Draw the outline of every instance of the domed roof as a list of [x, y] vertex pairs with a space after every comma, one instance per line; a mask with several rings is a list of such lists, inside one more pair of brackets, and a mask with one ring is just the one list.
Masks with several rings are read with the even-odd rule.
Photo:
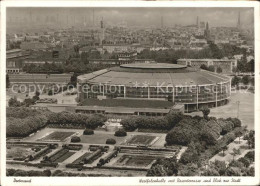
[[83, 75], [78, 77], [79, 83], [102, 84], [106, 84], [128, 86], [133, 86], [133, 84], [140, 85], [146, 84], [150, 86], [166, 86], [170, 84], [177, 86], [205, 85], [220, 83], [230, 81], [230, 78], [223, 75], [204, 70], [197, 70], [193, 68], [181, 65], [160, 63], [145, 63], [139, 64], [134, 64], [121, 65], [120, 67], [115, 67], [94, 72], [89, 74]]

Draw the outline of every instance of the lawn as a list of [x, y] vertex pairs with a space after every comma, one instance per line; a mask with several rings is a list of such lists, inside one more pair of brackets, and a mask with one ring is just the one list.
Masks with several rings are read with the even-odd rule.
[[145, 167], [152, 163], [152, 161], [156, 160], [157, 158], [158, 157], [148, 156], [144, 156], [128, 155], [124, 155], [120, 157], [113, 165], [118, 166], [124, 166], [141, 167]]
[[127, 140], [126, 144], [131, 145], [151, 145], [151, 143], [158, 137], [154, 136], [140, 135], [133, 135], [131, 139]]
[[53, 132], [46, 136], [42, 138], [38, 139], [38, 141], [63, 141], [70, 136], [74, 134], [74, 132], [62, 132], [56, 131], [54, 132]]
[[21, 159], [25, 158], [24, 159], [30, 155], [34, 154], [35, 153], [43, 148], [43, 146], [38, 146], [40, 145], [35, 146], [29, 145], [8, 145], [7, 143], [7, 149], [6, 154], [7, 154], [6, 158], [8, 159], [12, 159], [17, 158]]
[[6, 158], [8, 159], [21, 158], [26, 158], [28, 156], [33, 154], [34, 152], [31, 147], [17, 146], [8, 146], [7, 144], [7, 154]]
[[112, 138], [116, 140], [116, 144], [119, 144], [123, 142], [126, 138], [127, 137], [118, 137], [114, 136], [114, 133], [104, 132], [98, 131], [94, 131], [94, 135], [84, 135], [80, 136], [81, 140], [81, 143], [99, 144], [106, 144], [106, 140], [109, 138]]
[[91, 154], [93, 154], [91, 152], [87, 152], [85, 153], [77, 159], [74, 161], [73, 160], [73, 164], [77, 164], [84, 160], [85, 158]]

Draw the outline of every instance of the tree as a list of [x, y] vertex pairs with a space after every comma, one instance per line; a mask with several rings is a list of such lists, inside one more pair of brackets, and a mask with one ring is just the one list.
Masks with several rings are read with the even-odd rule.
[[249, 146], [250, 149], [251, 147], [254, 148], [255, 146], [255, 131], [254, 130], [250, 130], [248, 134], [248, 137], [247, 142]]
[[122, 119], [120, 122], [120, 123], [124, 128], [125, 129], [128, 131], [135, 131], [133, 130], [137, 129], [138, 125], [137, 124], [137, 120], [136, 122], [137, 118], [135, 117], [129, 117]]
[[235, 157], [235, 156], [239, 154], [238, 150], [235, 148], [232, 149], [234, 150], [230, 153], [233, 157], [233, 162]]
[[225, 161], [223, 161], [215, 160], [212, 165], [213, 165], [216, 170], [217, 170], [221, 177], [222, 176], [224, 175], [226, 170], [226, 166]]
[[239, 77], [235, 76], [234, 76], [231, 81], [231, 85], [234, 86], [236, 86], [237, 87], [241, 80]]
[[223, 156], [225, 155], [224, 152], [224, 151], [228, 150], [228, 147], [227, 146], [223, 146], [222, 148]]
[[167, 119], [170, 126], [170, 128], [172, 128], [178, 124], [183, 118], [183, 114], [180, 112], [174, 112], [170, 111], [166, 116], [166, 120]]
[[199, 138], [200, 141], [204, 141], [207, 143], [205, 144], [211, 145], [215, 145], [217, 143], [217, 139], [215, 139], [214, 134], [213, 136], [212, 131], [207, 130], [203, 129], [201, 132], [201, 134]]
[[199, 67], [204, 70], [208, 70], [208, 69], [207, 65], [203, 64]]
[[240, 173], [238, 168], [236, 167], [229, 167], [226, 169], [225, 176], [240, 176]]
[[92, 115], [87, 119], [86, 124], [86, 128], [89, 128], [94, 129], [98, 127], [99, 126], [103, 126], [105, 121], [103, 116], [102, 118], [101, 115]]
[[205, 170], [202, 174], [202, 176], [220, 176], [219, 172], [214, 168], [210, 167], [209, 169]]
[[178, 168], [179, 166], [176, 158], [175, 156], [171, 158], [161, 158], [157, 159], [157, 160], [147, 172], [147, 176], [173, 176], [173, 175], [177, 176], [178, 172]]
[[208, 116], [210, 112], [210, 109], [207, 107], [202, 108], [200, 111], [202, 111], [203, 115], [204, 118], [207, 119], [208, 119]]
[[39, 99], [40, 92], [36, 91], [35, 94], [32, 99], [35, 101], [39, 100], [40, 98]]
[[70, 83], [68, 83], [74, 86], [72, 87], [76, 87], [77, 83], [77, 74], [75, 73], [74, 72], [70, 79]]
[[18, 107], [22, 106], [22, 103], [20, 101], [19, 102], [15, 96], [14, 98], [10, 98], [8, 102], [8, 106], [11, 107]]
[[6, 74], [6, 88], [9, 88], [10, 84], [10, 81], [9, 76], [10, 75]]
[[211, 64], [208, 68], [208, 71], [215, 72], [215, 67], [212, 65]]
[[244, 85], [248, 85], [250, 80], [250, 77], [248, 75], [244, 75], [246, 76], [243, 76], [241, 81]]
[[217, 67], [216, 73], [217, 72], [218, 73], [222, 73], [222, 68], [221, 67]]

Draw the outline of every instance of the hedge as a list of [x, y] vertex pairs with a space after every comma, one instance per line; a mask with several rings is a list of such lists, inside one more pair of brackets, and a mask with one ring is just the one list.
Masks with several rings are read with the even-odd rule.
[[116, 144], [116, 140], [111, 138], [110, 138], [106, 140], [106, 144]]
[[83, 135], [93, 135], [94, 133], [95, 132], [91, 129], [88, 129], [86, 128], [83, 133]]
[[121, 129], [119, 129], [119, 130], [115, 132], [114, 136], [121, 137], [127, 136], [127, 134], [125, 130]]
[[81, 141], [80, 137], [76, 136], [73, 136], [71, 139], [72, 144], [73, 143], [76, 143]]

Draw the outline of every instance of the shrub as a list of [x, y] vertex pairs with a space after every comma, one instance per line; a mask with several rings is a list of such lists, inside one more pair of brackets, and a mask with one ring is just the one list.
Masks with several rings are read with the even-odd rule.
[[208, 66], [204, 64], [203, 63], [200, 67], [201, 69], [208, 70]]
[[255, 160], [255, 151], [250, 151], [243, 157], [251, 161], [252, 162], [256, 161]]
[[245, 167], [249, 167], [250, 163], [250, 159], [249, 161], [247, 158], [241, 157], [243, 158], [239, 158], [238, 161], [244, 164]]
[[197, 148], [197, 144], [196, 144], [192, 142], [188, 145], [188, 148], [182, 155], [179, 161], [179, 162], [184, 164], [193, 163], [198, 163], [199, 161], [199, 151], [198, 153], [199, 148]]
[[222, 72], [222, 68], [221, 67], [217, 67], [217, 71], [216, 69], [217, 73], [221, 73]]
[[93, 135], [94, 133], [95, 132], [91, 129], [88, 129], [86, 128], [83, 133], [83, 135]]
[[242, 121], [237, 118], [232, 118], [230, 117], [225, 120], [232, 122], [235, 128], [236, 127], [241, 127], [242, 123], [240, 122]]
[[133, 116], [129, 117], [122, 119], [120, 123], [124, 128], [125, 129], [128, 131], [133, 131], [138, 128], [138, 126], [136, 122], [137, 118], [138, 117], [134, 117]]
[[206, 171], [201, 174], [203, 176], [220, 176], [219, 172], [215, 169], [213, 168], [209, 168], [211, 169], [205, 170]]
[[229, 133], [224, 136], [227, 140], [227, 144], [228, 144], [234, 141], [236, 138], [235, 134], [231, 133]]
[[48, 169], [47, 169], [43, 171], [43, 174], [48, 177], [52, 176], [51, 175], [51, 171]]
[[123, 137], [123, 136], [127, 136], [127, 134], [125, 130], [121, 129], [119, 129], [119, 130], [115, 132], [114, 136]]
[[255, 171], [254, 167], [250, 167], [248, 171], [247, 172], [247, 176], [255, 176]]
[[93, 114], [95, 115], [91, 115], [86, 121], [86, 127], [89, 128], [94, 129], [98, 127], [99, 126], [103, 126], [105, 121], [106, 121], [106, 120], [105, 116], [104, 116], [100, 114]]
[[116, 144], [116, 140], [111, 138], [106, 140], [106, 144]]
[[22, 170], [18, 170], [12, 175], [15, 176], [28, 176], [28, 173], [26, 171]]
[[234, 126], [232, 122], [228, 121], [227, 120], [222, 128], [221, 135], [224, 135], [231, 131], [232, 131], [233, 127]]
[[80, 137], [76, 136], [74, 136], [71, 138], [71, 142], [76, 143], [81, 141]]
[[206, 120], [207, 118], [208, 120], [208, 116], [210, 112], [210, 109], [207, 107], [200, 109], [201, 112], [202, 110], [203, 116]]

